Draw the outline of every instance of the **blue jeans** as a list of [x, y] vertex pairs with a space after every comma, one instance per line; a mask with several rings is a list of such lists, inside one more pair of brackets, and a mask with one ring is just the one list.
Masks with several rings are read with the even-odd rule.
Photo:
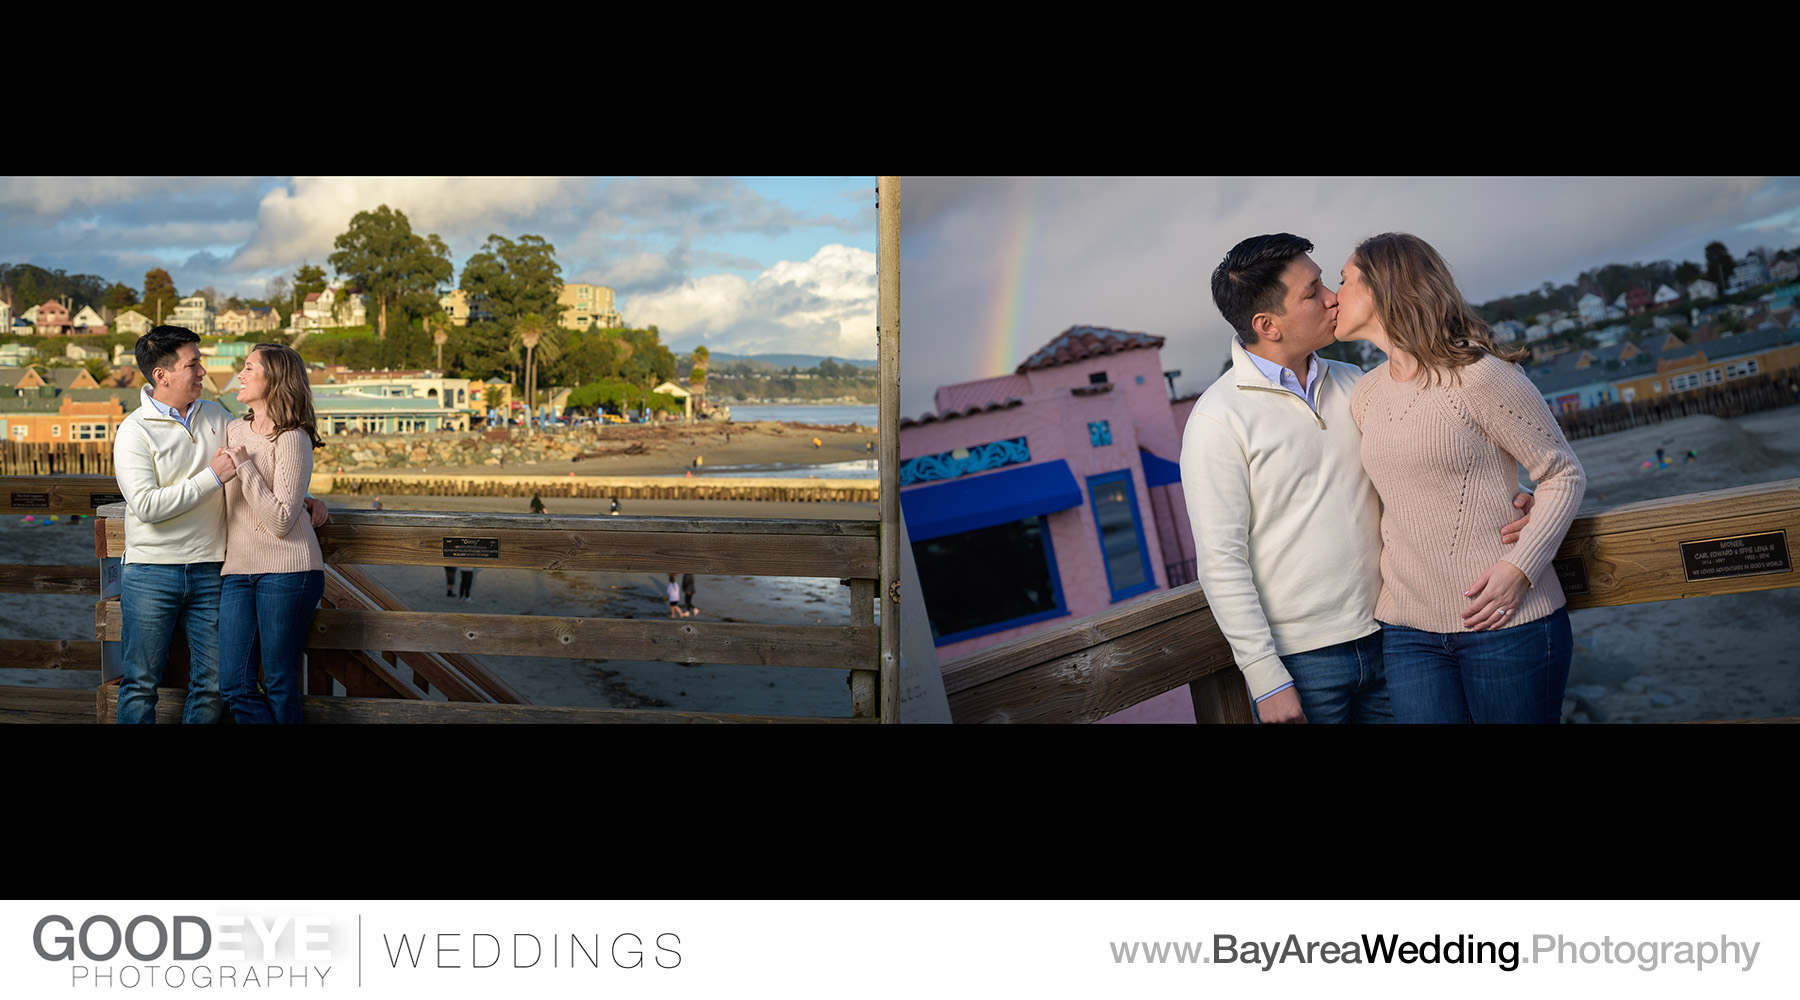
[[[323, 571], [259, 574], [234, 574], [223, 577], [219, 655], [223, 696], [236, 722], [297, 724], [302, 721], [300, 665], [310, 622], [323, 592]], [[259, 664], [263, 678], [260, 691], [257, 682]]]
[[1384, 669], [1382, 632], [1378, 630], [1360, 639], [1279, 657], [1292, 678], [1308, 723], [1389, 723], [1394, 721]]
[[190, 655], [190, 684], [183, 712], [183, 723], [216, 723], [223, 714], [217, 660], [221, 562], [188, 564], [126, 563], [121, 572], [121, 599], [123, 662], [116, 717], [119, 724], [154, 724], [157, 690], [165, 669], [170, 642], [177, 625], [184, 631]]
[[1438, 634], [1384, 623], [1386, 660], [1395, 716], [1399, 722], [1448, 723], [1519, 723], [1556, 724], [1559, 720], [1572, 657], [1572, 632], [1566, 608], [1538, 620], [1498, 630]]

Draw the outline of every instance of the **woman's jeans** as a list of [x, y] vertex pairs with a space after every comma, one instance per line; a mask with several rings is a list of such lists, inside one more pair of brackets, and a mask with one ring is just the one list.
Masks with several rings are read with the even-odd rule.
[[1539, 620], [1498, 630], [1440, 634], [1383, 623], [1385, 669], [1396, 723], [1558, 723], [1572, 658], [1572, 632], [1566, 608]]
[[[293, 573], [224, 575], [220, 605], [219, 647], [220, 683], [224, 701], [238, 723], [298, 723], [302, 722], [300, 665], [310, 621], [324, 591], [322, 570]], [[263, 681], [259, 691], [257, 676], [260, 664]]]

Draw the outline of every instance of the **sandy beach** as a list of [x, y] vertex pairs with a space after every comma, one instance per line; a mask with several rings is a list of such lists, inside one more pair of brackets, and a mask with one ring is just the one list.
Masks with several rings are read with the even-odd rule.
[[[1574, 722], [1659, 722], [1800, 716], [1800, 588], [1572, 612], [1576, 645], [1567, 707]], [[612, 660], [595, 651], [586, 659], [490, 658], [532, 703], [806, 715], [847, 715], [845, 670], [660, 664]], [[1693, 417], [1574, 443], [1590, 479], [1586, 508], [1800, 477], [1800, 406], [1735, 418]], [[444, 595], [441, 567], [375, 567], [372, 571], [416, 610], [577, 616], [667, 617], [663, 578], [645, 574], [546, 573], [495, 569], [478, 571], [469, 604]], [[848, 624], [848, 591], [834, 580], [700, 576], [696, 593], [704, 620]], [[83, 597], [0, 594], [0, 635], [17, 638], [86, 639], [92, 635], [93, 599]], [[26, 527], [21, 516], [0, 517], [0, 550], [8, 563], [80, 564], [93, 560], [91, 527], [60, 524]], [[636, 500], [626, 505], [626, 513], [695, 516], [874, 518], [876, 505]], [[817, 452], [808, 435], [737, 435], [730, 446], [697, 434], [708, 464], [774, 463]], [[387, 509], [525, 510], [529, 498], [387, 497]], [[0, 685], [92, 687], [98, 672], [0, 668]], [[578, 474], [627, 474], [621, 463], [654, 458], [654, 454], [583, 461]], [[556, 500], [554, 513], [605, 513], [606, 500]], [[368, 507], [369, 497], [327, 496], [336, 507]], [[1668, 468], [1645, 467], [1659, 446], [1671, 460]], [[868, 438], [842, 431], [844, 451]], [[687, 458], [671, 440], [662, 460]], [[846, 460], [828, 453], [817, 461]], [[775, 448], [756, 447], [759, 436]]]

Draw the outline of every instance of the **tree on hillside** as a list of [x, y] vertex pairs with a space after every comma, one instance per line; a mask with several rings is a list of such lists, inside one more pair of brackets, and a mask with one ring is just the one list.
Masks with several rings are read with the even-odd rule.
[[328, 259], [338, 273], [356, 282], [377, 304], [377, 338], [385, 341], [390, 310], [400, 311], [399, 322], [406, 322], [406, 316], [426, 316], [437, 307], [438, 287], [449, 280], [453, 271], [446, 244], [435, 234], [421, 237], [413, 232], [405, 214], [383, 205], [373, 212], [358, 212], [351, 220], [349, 229], [334, 240], [337, 251]]
[[102, 301], [102, 307], [120, 312], [133, 307], [139, 302], [136, 290], [121, 283], [114, 283], [108, 290]]
[[1728, 287], [1730, 274], [1736, 265], [1728, 249], [1722, 242], [1714, 241], [1705, 247], [1706, 276], [1716, 283], [1721, 293]]
[[303, 302], [308, 295], [323, 292], [328, 285], [326, 271], [321, 267], [305, 262], [296, 270], [293, 282], [293, 292]]
[[503, 323], [513, 324], [526, 314], [537, 314], [550, 326], [560, 326], [562, 309], [557, 303], [562, 287], [560, 266], [556, 263], [554, 246], [539, 236], [526, 234], [517, 243], [493, 233], [483, 245], [482, 251], [472, 256], [463, 269], [460, 287], [467, 295], [485, 297], [490, 311]]
[[159, 323], [166, 322], [180, 301], [172, 279], [167, 271], [159, 268], [148, 271], [145, 276], [144, 293], [140, 309], [146, 316]]

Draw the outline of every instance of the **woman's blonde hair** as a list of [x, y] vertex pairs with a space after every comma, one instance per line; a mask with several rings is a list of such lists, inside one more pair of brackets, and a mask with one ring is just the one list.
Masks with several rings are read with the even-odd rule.
[[1426, 241], [1407, 233], [1384, 233], [1362, 241], [1351, 256], [1371, 292], [1373, 307], [1394, 348], [1415, 358], [1434, 384], [1446, 376], [1457, 379], [1456, 370], [1490, 354], [1514, 364], [1529, 353], [1522, 348], [1505, 347], [1495, 340], [1491, 327], [1475, 313], [1458, 288], [1447, 263]]
[[[268, 416], [274, 425], [274, 438], [289, 430], [299, 429], [305, 431], [315, 449], [323, 444], [317, 432], [312, 390], [307, 378], [305, 364], [298, 352], [283, 344], [261, 343], [254, 346], [252, 355], [261, 354], [267, 388], [263, 401]], [[243, 419], [253, 421], [255, 414], [253, 409], [248, 409]]]

